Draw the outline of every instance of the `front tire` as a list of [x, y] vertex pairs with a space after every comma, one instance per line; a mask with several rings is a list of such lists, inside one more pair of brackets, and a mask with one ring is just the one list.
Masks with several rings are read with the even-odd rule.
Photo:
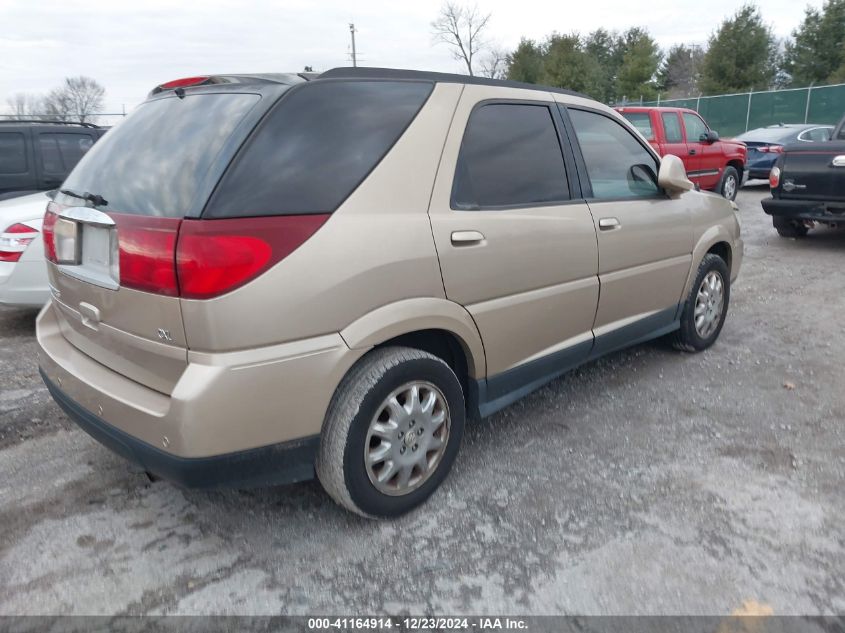
[[346, 509], [369, 518], [385, 518], [399, 516], [422, 504], [439, 486], [448, 474], [457, 456], [465, 425], [465, 402], [460, 382], [450, 367], [440, 358], [420, 350], [402, 347], [387, 347], [374, 350], [361, 359], [349, 372], [335, 393], [326, 416], [316, 466], [318, 478], [331, 497]]
[[740, 177], [735, 167], [727, 166], [724, 171], [720, 182], [719, 189], [720, 194], [725, 198], [733, 202], [737, 197], [740, 186]]
[[708, 348], [716, 341], [722, 329], [727, 313], [730, 295], [730, 277], [726, 262], [719, 256], [707, 253], [702, 260], [688, 296], [684, 304], [680, 321], [680, 329], [676, 332], [672, 341], [674, 347], [682, 351], [698, 352]]
[[798, 238], [806, 236], [808, 232], [808, 227], [803, 224], [791, 219], [775, 216], [771, 219], [773, 220], [773, 225], [779, 235], [786, 238]]

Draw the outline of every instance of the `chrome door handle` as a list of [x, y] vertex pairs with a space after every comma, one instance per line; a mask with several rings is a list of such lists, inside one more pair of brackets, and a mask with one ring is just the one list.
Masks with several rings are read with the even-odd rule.
[[613, 217], [603, 218], [599, 219], [599, 229], [605, 231], [621, 228], [621, 225], [618, 219]]
[[471, 230], [467, 231], [455, 231], [451, 233], [451, 241], [454, 246], [462, 246], [475, 244], [479, 244], [485, 240], [484, 235], [478, 231]]

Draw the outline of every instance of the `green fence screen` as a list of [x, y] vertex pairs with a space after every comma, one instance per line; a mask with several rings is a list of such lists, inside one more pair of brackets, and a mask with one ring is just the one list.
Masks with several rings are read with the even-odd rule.
[[[836, 124], [845, 114], [845, 84], [828, 86], [726, 95], [645, 102], [641, 105], [689, 108], [698, 111], [708, 122], [711, 127], [725, 137], [736, 136], [748, 130], [780, 123], [799, 123]], [[632, 105], [640, 102], [628, 102]]]

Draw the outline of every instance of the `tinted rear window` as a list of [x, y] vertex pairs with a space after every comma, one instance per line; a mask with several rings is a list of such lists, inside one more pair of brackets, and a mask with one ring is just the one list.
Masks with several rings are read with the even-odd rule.
[[303, 86], [284, 96], [253, 134], [219, 184], [203, 217], [228, 217], [326, 213], [333, 212], [363, 180], [395, 143], [423, 105], [434, 86], [427, 82], [357, 81], [325, 81]]
[[[80, 192], [88, 192], [102, 196], [109, 204], [99, 209], [154, 216], [183, 217], [191, 207], [200, 185], [214, 159], [239, 122], [261, 98], [254, 94], [223, 94], [217, 93], [158, 99], [144, 103], [94, 145], [68, 177], [62, 188]], [[68, 198], [67, 202], [79, 204], [78, 200]]]
[[60, 133], [56, 134], [50, 133], [40, 133], [39, 138], [39, 145], [41, 152], [41, 160], [44, 171], [51, 174], [62, 174], [72, 169], [93, 145], [94, 139], [89, 134]]

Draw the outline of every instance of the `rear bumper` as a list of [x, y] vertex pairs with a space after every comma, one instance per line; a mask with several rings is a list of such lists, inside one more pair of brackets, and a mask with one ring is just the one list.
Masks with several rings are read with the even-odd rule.
[[271, 446], [202, 458], [181, 458], [161, 450], [134, 437], [109, 424], [74, 401], [40, 370], [41, 376], [55, 401], [78, 426], [106, 447], [151, 473], [187, 488], [243, 488], [297, 482], [313, 478], [315, 460], [319, 443], [319, 436], [308, 437]]
[[845, 202], [831, 203], [820, 201], [769, 198], [762, 201], [763, 210], [769, 215], [799, 220], [809, 220], [825, 222], [845, 222]]
[[241, 486], [288, 482], [312, 477], [315, 443], [332, 396], [343, 375], [366, 350], [350, 350], [338, 333], [263, 348], [223, 353], [188, 352], [188, 363], [169, 395], [161, 393], [132, 380], [85, 355], [65, 338], [54, 304], [49, 302], [38, 316], [36, 327], [40, 370], [55, 399], [82, 428], [109, 447], [156, 474], [187, 486]]

